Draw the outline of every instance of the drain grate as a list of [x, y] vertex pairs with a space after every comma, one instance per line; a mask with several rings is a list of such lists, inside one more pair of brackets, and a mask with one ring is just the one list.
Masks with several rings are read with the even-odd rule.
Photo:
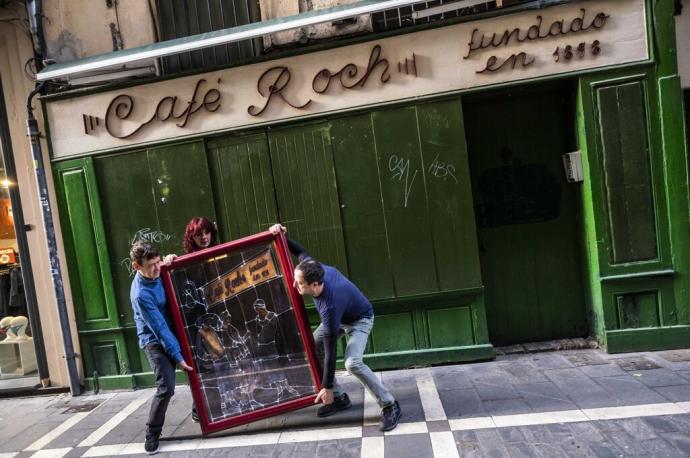
[[690, 361], [690, 350], [673, 350], [671, 351], [666, 351], [657, 353], [657, 355], [661, 357], [670, 362], [685, 362]]
[[615, 362], [625, 371], [634, 371], [655, 369], [660, 368], [657, 364], [643, 357], [636, 357], [632, 358], [626, 358], [616, 359]]
[[93, 410], [101, 404], [100, 402], [90, 402], [92, 403], [87, 403], [76, 405], [71, 406], [63, 411], [62, 413], [76, 413], [89, 412]]
[[599, 356], [595, 354], [582, 354], [575, 354], [565, 355], [565, 358], [572, 364], [577, 367], [581, 366], [600, 365], [605, 365], [609, 363], [605, 360]]

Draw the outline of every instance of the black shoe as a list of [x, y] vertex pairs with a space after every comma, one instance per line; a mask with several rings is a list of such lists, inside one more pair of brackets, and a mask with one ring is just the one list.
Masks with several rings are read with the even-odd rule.
[[401, 409], [397, 400], [391, 405], [383, 408], [380, 423], [380, 431], [390, 431], [396, 427], [402, 415]]
[[155, 435], [147, 435], [144, 446], [145, 450], [148, 455], [152, 455], [158, 453], [159, 449], [159, 437]]
[[192, 409], [191, 416], [192, 421], [195, 423], [199, 423], [200, 421], [198, 413], [196, 409]]
[[320, 407], [317, 412], [317, 417], [327, 417], [332, 415], [340, 411], [345, 410], [351, 407], [351, 402], [347, 394], [343, 393], [340, 397], [335, 397], [333, 403], [329, 404], [325, 404]]

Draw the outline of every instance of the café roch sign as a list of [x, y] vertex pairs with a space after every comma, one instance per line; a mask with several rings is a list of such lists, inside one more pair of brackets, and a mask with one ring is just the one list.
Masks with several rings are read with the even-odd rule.
[[47, 102], [53, 155], [57, 158], [244, 127], [304, 116], [337, 111], [381, 103], [545, 76], [576, 72], [648, 60], [648, 43], [644, 0], [604, 0], [579, 2], [429, 30], [319, 52], [106, 92]]

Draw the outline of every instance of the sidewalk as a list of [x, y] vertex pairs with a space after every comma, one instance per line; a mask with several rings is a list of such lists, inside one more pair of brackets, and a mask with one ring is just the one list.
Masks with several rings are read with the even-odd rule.
[[[352, 400], [354, 408], [324, 420], [316, 417], [316, 406], [230, 430], [201, 440], [199, 426], [190, 421], [191, 396], [187, 386], [179, 386], [168, 412], [160, 456], [183, 457], [394, 457], [534, 457], [586, 456], [609, 457], [632, 455], [655, 456], [690, 456], [690, 350], [609, 355], [598, 349], [557, 352], [507, 355], [490, 362], [383, 372], [379, 374], [402, 405], [403, 417], [398, 428], [384, 435], [377, 428], [379, 409], [354, 378], [339, 374]], [[145, 425], [152, 389], [110, 393], [72, 398], [67, 395], [1, 400], [0, 458], [37, 456], [54, 457], [142, 455]]]

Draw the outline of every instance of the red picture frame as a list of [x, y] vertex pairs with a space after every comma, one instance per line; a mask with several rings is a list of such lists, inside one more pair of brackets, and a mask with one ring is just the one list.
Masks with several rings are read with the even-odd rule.
[[185, 361], [195, 369], [188, 373], [191, 392], [197, 408], [203, 435], [312, 405], [321, 386], [313, 338], [302, 299], [293, 286], [293, 267], [285, 236], [264, 232], [190, 254], [178, 257], [168, 266], [163, 267], [161, 274], [175, 328]]

